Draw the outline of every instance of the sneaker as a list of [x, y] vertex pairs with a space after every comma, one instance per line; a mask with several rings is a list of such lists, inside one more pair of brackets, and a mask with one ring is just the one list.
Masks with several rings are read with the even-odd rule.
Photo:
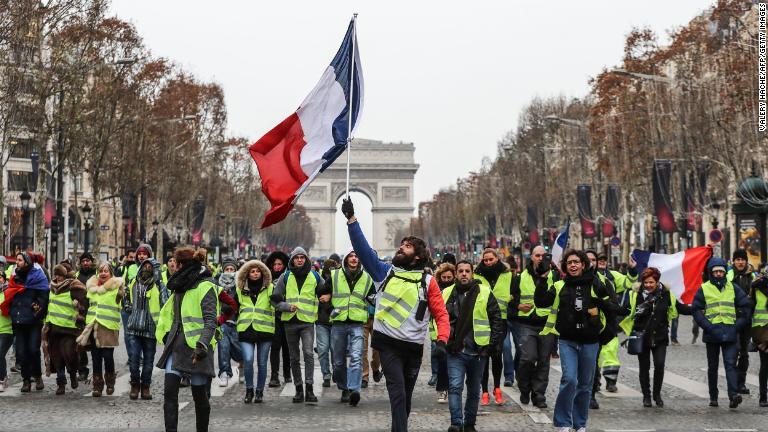
[[680, 345], [679, 341], [673, 340], [671, 343], [672, 346], [680, 346]]
[[361, 384], [361, 388], [364, 388], [362, 389], [368, 388], [368, 381], [366, 380], [362, 380]]
[[279, 380], [277, 377], [273, 377], [269, 382], [268, 386], [271, 388], [274, 388], [281, 387], [281, 385]]
[[586, 432], [586, 428], [585, 427], [581, 427], [574, 432]]
[[598, 409], [600, 408], [599, 404], [595, 398], [591, 398], [589, 404], [589, 409]]
[[437, 375], [432, 375], [428, 381], [428, 386], [435, 386], [436, 384], [437, 379]]
[[227, 387], [228, 385], [229, 380], [229, 376], [226, 372], [222, 372], [219, 376], [218, 378], [219, 382], [219, 387]]
[[360, 393], [357, 391], [352, 391], [350, 395], [349, 405], [355, 407], [357, 406], [361, 398]]
[[617, 392], [617, 388], [616, 383], [612, 381], [608, 381], [606, 384], [606, 391], [611, 393], [615, 393]]
[[241, 366], [238, 366], [237, 370], [238, 372], [238, 383], [242, 384], [243, 382], [244, 384], [244, 376], [243, 371]]
[[730, 399], [729, 408], [733, 409], [737, 408], [739, 404], [741, 404], [743, 400], [741, 395], [737, 393], [737, 395]]
[[718, 400], [716, 399], [711, 399], [709, 403], [709, 406], [712, 407], [718, 407], [719, 405]]
[[323, 381], [322, 387], [326, 388], [330, 388], [331, 384], [331, 380], [328, 378], [324, 378]]
[[483, 392], [481, 398], [481, 404], [482, 406], [486, 406], [490, 404], [490, 396], [488, 392]]
[[572, 431], [570, 427], [560, 427], [559, 429], [558, 427], [558, 432], [570, 432]]
[[446, 391], [441, 391], [443, 392], [438, 392], [437, 402], [443, 404], [448, 402], [448, 392]]
[[373, 378], [376, 383], [380, 382], [383, 375], [381, 371], [373, 371]]
[[498, 405], [503, 405], [505, 401], [500, 388], [496, 387], [498, 388], [495, 388], [493, 394], [494, 392], [495, 403]]
[[505, 380], [504, 383], [504, 387], [513, 387], [514, 383], [514, 380]]

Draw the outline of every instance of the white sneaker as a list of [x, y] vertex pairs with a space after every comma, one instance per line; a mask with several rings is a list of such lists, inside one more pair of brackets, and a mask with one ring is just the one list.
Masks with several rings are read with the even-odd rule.
[[219, 387], [227, 387], [228, 385], [229, 377], [227, 373], [226, 372], [222, 372], [219, 377]]
[[239, 365], [237, 369], [238, 373], [238, 381], [240, 384], [244, 383], [244, 375], [241, 367]]
[[439, 392], [438, 395], [437, 402], [440, 403], [447, 403], [448, 401], [448, 395], [447, 391], [442, 391], [444, 392]]
[[586, 427], [582, 427], [580, 428], [575, 432], [586, 432]]
[[558, 430], [558, 432], [570, 432], [573, 430], [569, 427], [559, 427]]

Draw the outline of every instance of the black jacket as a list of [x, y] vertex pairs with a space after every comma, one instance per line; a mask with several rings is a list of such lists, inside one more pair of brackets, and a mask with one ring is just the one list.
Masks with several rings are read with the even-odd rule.
[[451, 330], [447, 346], [448, 351], [455, 354], [466, 350], [470, 353], [485, 354], [489, 355], [500, 348], [506, 333], [506, 325], [502, 320], [498, 303], [492, 293], [489, 297], [486, 308], [491, 330], [489, 345], [482, 347], [477, 346], [474, 341], [473, 324], [473, 313], [477, 296], [480, 290], [478, 280], [472, 280], [466, 292], [456, 285], [446, 303], [446, 309], [448, 313]]
[[[644, 338], [643, 345], [647, 348], [658, 346], [665, 346], [669, 344], [669, 329], [668, 312], [670, 308], [670, 291], [663, 285], [656, 290], [662, 290], [644, 299], [642, 289], [637, 292], [636, 311], [634, 318], [633, 330], [644, 331]], [[632, 313], [629, 304], [624, 307], [622, 312], [628, 315]]]
[[[587, 344], [600, 342], [601, 324], [599, 313], [593, 316], [587, 312], [593, 308], [600, 309], [599, 303], [603, 304], [598, 297], [593, 297], [591, 292], [594, 286], [595, 295], [600, 295], [604, 289], [597, 283], [593, 272], [588, 272], [577, 278], [565, 276], [564, 284], [559, 294], [559, 304], [555, 328], [560, 335], [560, 339]], [[537, 286], [534, 297], [534, 301], [537, 307], [547, 308], [552, 306], [556, 297], [556, 290], [554, 285], [548, 288]]]

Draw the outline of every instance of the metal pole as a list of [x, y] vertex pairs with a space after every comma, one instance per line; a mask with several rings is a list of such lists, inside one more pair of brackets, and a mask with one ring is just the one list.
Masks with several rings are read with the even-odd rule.
[[357, 13], [353, 13], [352, 34], [352, 59], [350, 71], [349, 107], [348, 112], [348, 124], [347, 151], [346, 189], [347, 200], [349, 198], [350, 170], [351, 156], [352, 129], [353, 107], [354, 85], [355, 68], [356, 58], [356, 23]]
[[65, 236], [64, 217], [63, 213], [64, 169], [63, 163], [64, 147], [63, 122], [64, 92], [63, 89], [59, 91], [59, 127], [57, 141], [57, 165], [56, 204], [56, 215], [58, 223], [58, 229], [56, 233], [56, 241], [55, 258], [51, 260], [52, 263], [61, 261], [64, 256], [66, 244], [64, 236]]

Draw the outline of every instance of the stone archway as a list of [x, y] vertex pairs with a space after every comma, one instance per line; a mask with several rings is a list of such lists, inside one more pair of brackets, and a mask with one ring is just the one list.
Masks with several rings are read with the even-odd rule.
[[[394, 255], [396, 241], [393, 237], [397, 228], [408, 224], [414, 212], [413, 195], [413, 180], [419, 166], [414, 162], [414, 145], [410, 143], [385, 143], [381, 141], [361, 139], [355, 139], [352, 145], [350, 177], [350, 189], [364, 194], [372, 201], [373, 238], [368, 240], [381, 257]], [[312, 222], [316, 237], [315, 246], [310, 254], [314, 256], [327, 256], [334, 252], [336, 202], [346, 192], [346, 152], [307, 188], [298, 203], [305, 207], [308, 216]]]

